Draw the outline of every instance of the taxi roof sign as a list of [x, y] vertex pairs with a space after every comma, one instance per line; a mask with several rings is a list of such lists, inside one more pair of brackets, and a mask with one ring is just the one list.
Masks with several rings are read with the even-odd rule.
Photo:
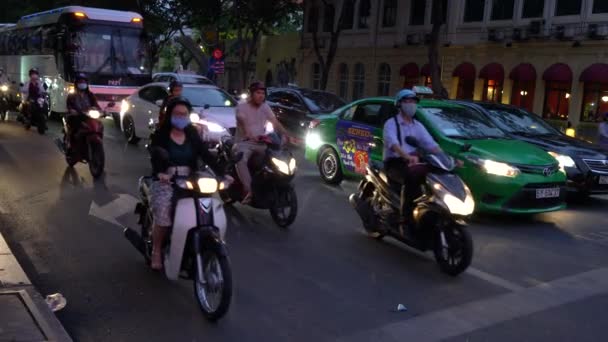
[[412, 89], [416, 94], [431, 95], [433, 95], [434, 94], [431, 88], [426, 86], [413, 86]]

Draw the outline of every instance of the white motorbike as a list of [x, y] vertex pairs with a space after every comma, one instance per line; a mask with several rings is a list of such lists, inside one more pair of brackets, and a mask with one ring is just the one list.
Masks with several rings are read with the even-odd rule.
[[[172, 180], [174, 191], [174, 221], [163, 250], [164, 273], [169, 280], [192, 279], [194, 286], [194, 294], [205, 317], [211, 321], [215, 321], [227, 314], [232, 294], [232, 281], [231, 268], [225, 241], [227, 221], [222, 202], [211, 196], [228, 186], [222, 181], [208, 168], [187, 177], [174, 176]], [[144, 255], [146, 262], [150, 263], [152, 251], [152, 239], [153, 217], [149, 201], [152, 177], [142, 177], [139, 182], [141, 201], [134, 212], [139, 215], [139, 223], [141, 227], [141, 234], [129, 228], [124, 229], [125, 237]]]

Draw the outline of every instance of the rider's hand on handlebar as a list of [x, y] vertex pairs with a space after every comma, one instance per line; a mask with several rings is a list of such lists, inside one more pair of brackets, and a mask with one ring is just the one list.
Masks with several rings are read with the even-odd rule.
[[171, 179], [171, 178], [172, 177], [167, 174], [163, 173], [159, 173], [158, 176], [159, 180], [164, 183], [170, 183]]

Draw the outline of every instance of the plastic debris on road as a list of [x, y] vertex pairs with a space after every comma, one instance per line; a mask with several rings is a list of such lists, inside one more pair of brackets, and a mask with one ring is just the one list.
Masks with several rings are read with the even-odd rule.
[[407, 311], [407, 308], [402, 304], [398, 304], [397, 309], [398, 312], [403, 312]]
[[66, 307], [67, 303], [66, 299], [63, 295], [59, 293], [54, 293], [56, 294], [47, 295], [46, 299], [45, 300], [50, 309], [54, 312], [60, 311], [61, 310]]

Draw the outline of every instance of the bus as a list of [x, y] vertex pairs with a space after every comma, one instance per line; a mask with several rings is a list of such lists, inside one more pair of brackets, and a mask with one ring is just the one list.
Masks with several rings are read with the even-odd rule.
[[91, 91], [95, 93], [104, 115], [117, 117], [122, 100], [132, 94], [138, 87], [151, 82], [151, 73], [149, 61], [147, 57], [147, 41], [143, 25], [143, 18], [139, 13], [74, 6], [69, 6], [24, 16], [14, 25], [6, 25], [0, 28], [0, 65], [14, 83], [25, 83], [29, 78], [28, 72], [32, 68], [38, 68], [41, 77], [47, 85], [50, 100], [49, 113], [65, 113], [67, 95], [75, 91], [74, 86], [75, 77], [79, 72], [88, 75]]

